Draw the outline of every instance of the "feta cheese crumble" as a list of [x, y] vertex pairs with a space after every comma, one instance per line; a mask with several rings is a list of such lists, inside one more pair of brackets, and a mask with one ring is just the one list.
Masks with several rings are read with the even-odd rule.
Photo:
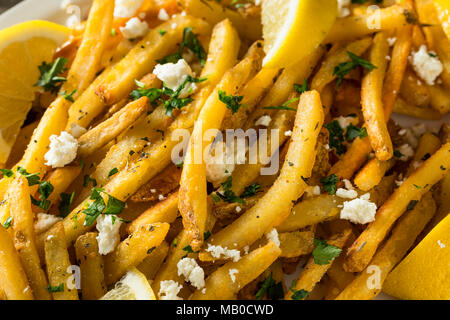
[[366, 195], [363, 197], [357, 198], [350, 201], [345, 201], [342, 209], [340, 213], [340, 218], [343, 219], [348, 220], [354, 223], [362, 224], [366, 224], [375, 220], [375, 216], [377, 208], [376, 204], [368, 200]]
[[120, 18], [129, 18], [135, 15], [136, 12], [138, 11], [142, 4], [144, 0], [115, 0], [115, 3], [114, 16]]
[[63, 130], [59, 136], [55, 135], [50, 135], [50, 140], [49, 151], [43, 156], [46, 161], [45, 165], [55, 168], [63, 167], [72, 162], [76, 158], [78, 146], [78, 141], [71, 135]]
[[70, 131], [71, 135], [75, 138], [79, 138], [80, 137], [88, 131], [83, 127], [77, 124], [78, 123], [73, 123], [72, 122]]
[[228, 259], [229, 258], [233, 260], [233, 262], [236, 262], [240, 260], [240, 251], [234, 249], [230, 250], [226, 247], [212, 245], [208, 243], [208, 248], [205, 250], [208, 252], [215, 258], [224, 258]]
[[433, 85], [437, 77], [441, 74], [443, 70], [443, 66], [441, 62], [437, 56], [434, 52], [428, 52], [426, 45], [422, 45], [417, 52], [413, 51], [410, 59], [412, 65], [418, 76], [422, 79], [429, 85]]
[[163, 8], [159, 10], [158, 15], [158, 19], [164, 21], [170, 20], [168, 19], [170, 18], [167, 12], [164, 8]]
[[165, 281], [161, 281], [160, 286], [159, 294], [160, 300], [183, 300], [182, 298], [177, 296], [183, 286], [172, 280], [163, 280]]
[[187, 281], [191, 283], [195, 287], [198, 289], [204, 288], [205, 284], [204, 275], [204, 271], [197, 263], [194, 259], [186, 257], [180, 260], [177, 264], [178, 274], [179, 276], [183, 275]]
[[53, 225], [62, 220], [62, 218], [54, 215], [43, 213], [38, 213], [37, 216], [37, 220], [34, 225], [34, 229], [36, 234], [40, 234], [50, 229]]
[[285, 136], [292, 136], [292, 131], [290, 130], [286, 131], [284, 133]]
[[354, 190], [349, 190], [342, 188], [338, 188], [336, 192], [336, 195], [341, 198], [354, 199], [358, 197], [358, 195], [356, 191]]
[[396, 37], [390, 37], [392, 38], [387, 38], [387, 41], [390, 47], [392, 47], [395, 43], [397, 39]]
[[437, 242], [441, 249], [445, 248], [447, 246], [440, 241], [441, 240], [437, 240]]
[[132, 39], [144, 36], [148, 32], [149, 28], [147, 22], [143, 21], [136, 17], [134, 17], [127, 21], [124, 27], [120, 27], [120, 29], [122, 33], [126, 39]]
[[113, 215], [109, 215], [101, 214], [96, 221], [96, 228], [99, 232], [96, 238], [98, 242], [99, 252], [101, 255], [105, 255], [113, 251], [117, 245], [120, 241], [120, 237], [119, 230], [123, 222], [116, 217], [113, 224]]
[[206, 176], [207, 180], [215, 185], [224, 181], [231, 175], [235, 168], [234, 152], [227, 146], [225, 142], [219, 141], [214, 144], [214, 145], [211, 151], [205, 159], [206, 171]]
[[239, 271], [236, 269], [229, 269], [229, 274], [232, 282], [234, 283], [236, 280], [236, 278], [235, 273], [236, 275]]
[[356, 117], [348, 117], [340, 116], [335, 119], [339, 124], [340, 127], [345, 130], [347, 127], [355, 121]]
[[[188, 64], [184, 59], [180, 59], [177, 63], [167, 63], [162, 65], [160, 64], [156, 65], [153, 72], [167, 87], [175, 91], [182, 85], [188, 76], [195, 76], [191, 68]], [[184, 98], [188, 96], [194, 92], [198, 88], [194, 83], [187, 83], [184, 89], [180, 93], [179, 97]]]
[[338, 17], [340, 18], [345, 17], [350, 15], [350, 9], [348, 8], [349, 4], [350, 6], [351, 0], [338, 0], [337, 5], [338, 3]]
[[271, 118], [269, 115], [264, 115], [255, 121], [255, 125], [258, 126], [265, 126], [265, 127], [269, 126], [270, 123], [272, 119]]
[[280, 241], [279, 239], [277, 230], [274, 227], [271, 231], [266, 234], [266, 238], [270, 241], [274, 242], [279, 248], [280, 245]]
[[399, 160], [404, 161], [406, 161], [414, 155], [414, 151], [410, 145], [408, 144], [404, 144], [399, 147], [399, 151], [402, 155], [399, 159]]

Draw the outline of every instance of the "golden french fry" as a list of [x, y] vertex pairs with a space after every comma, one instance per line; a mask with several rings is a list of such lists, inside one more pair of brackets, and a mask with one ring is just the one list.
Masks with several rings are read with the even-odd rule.
[[12, 183], [10, 187], [10, 207], [13, 224], [13, 238], [15, 246], [34, 295], [37, 300], [51, 300], [51, 294], [46, 290], [48, 283], [44, 270], [42, 269], [38, 253], [36, 248], [34, 226], [34, 215], [31, 209], [30, 190], [26, 178], [19, 176]]
[[395, 102], [393, 108], [393, 112], [400, 114], [407, 115], [416, 118], [428, 120], [438, 120], [442, 118], [442, 115], [437, 111], [433, 109], [429, 108], [425, 108], [417, 107], [413, 105], [407, 103], [402, 97], [398, 97]]
[[45, 255], [45, 260], [48, 278], [49, 278], [49, 285], [48, 289], [52, 294], [54, 300], [79, 300], [76, 287], [73, 284], [71, 280], [72, 276], [72, 270], [66, 243], [63, 224], [59, 222], [52, 227], [45, 235], [44, 245]]
[[181, 0], [181, 5], [188, 14], [204, 19], [211, 24], [216, 24], [225, 19], [229, 19], [237, 29], [241, 36], [253, 41], [261, 39], [262, 35], [262, 28], [259, 15], [254, 17], [246, 17], [238, 12], [229, 9], [223, 6], [219, 2], [208, 0]]
[[429, 107], [431, 100], [431, 92], [426, 84], [421, 80], [418, 77], [415, 73], [411, 68], [407, 68], [405, 72], [403, 80], [400, 89], [400, 94], [404, 99], [405, 101], [414, 106], [418, 107], [425, 108]]
[[4, 167], [6, 168], [10, 168], [14, 167], [21, 158], [24, 153], [26, 148], [29, 143], [34, 130], [38, 125], [39, 121], [35, 121], [25, 126], [21, 129], [13, 146], [7, 161]]
[[137, 269], [143, 273], [149, 280], [153, 279], [161, 266], [168, 253], [169, 249], [169, 244], [164, 240], [158, 247], [137, 266]]
[[280, 246], [281, 251], [280, 257], [290, 258], [297, 257], [301, 255], [305, 255], [311, 253], [314, 248], [314, 231], [294, 231], [292, 232], [285, 232], [279, 234]]
[[389, 54], [389, 47], [386, 34], [384, 32], [380, 32], [375, 35], [370, 54], [370, 61], [375, 67], [364, 77], [362, 81], [361, 98], [362, 110], [369, 139], [376, 156], [378, 160], [385, 161], [393, 157], [393, 147], [386, 123], [382, 100], [382, 96], [384, 77], [386, 72], [387, 62], [386, 56]]
[[169, 224], [165, 223], [153, 223], [155, 224], [142, 225], [137, 231], [121, 242], [115, 250], [104, 258], [105, 264], [105, 281], [108, 286], [114, 283], [118, 280], [132, 267], [139, 265], [152, 251], [152, 250], [160, 245], [164, 239], [169, 229]]
[[375, 221], [370, 223], [348, 250], [345, 266], [346, 271], [362, 271], [369, 263], [379, 245], [393, 224], [408, 208], [410, 209], [431, 187], [445, 176], [450, 167], [450, 142], [444, 145], [407, 178], [403, 183], [391, 196], [377, 212]]
[[[369, 300], [375, 298], [381, 291], [382, 285], [384, 281], [389, 273], [405, 255], [414, 242], [417, 237], [434, 214], [436, 210], [436, 205], [430, 192], [427, 192], [413, 210], [407, 212], [398, 222], [394, 228], [391, 235], [384, 244], [377, 252], [370, 263], [370, 265], [364, 270], [337, 296], [336, 300]], [[377, 276], [378, 284], [372, 283], [370, 279], [374, 272], [377, 272]]]
[[428, 86], [428, 88], [431, 94], [431, 98], [430, 105], [433, 109], [437, 110], [440, 114], [444, 115], [450, 112], [450, 95], [447, 89], [443, 88], [444, 87], [433, 85], [435, 86]]
[[[320, 265], [315, 263], [314, 257], [310, 257], [306, 265], [299, 275], [295, 284], [285, 295], [285, 300], [292, 300], [296, 291], [304, 290], [308, 293], [312, 292], [316, 284], [321, 280], [324, 275], [335, 261], [331, 261], [327, 264]], [[347, 241], [351, 234], [351, 229], [344, 229], [342, 232], [335, 234], [329, 239], [327, 240], [327, 244], [330, 245], [335, 246], [342, 249]]]
[[144, 212], [137, 218], [131, 223], [127, 227], [127, 232], [130, 234], [137, 232], [141, 226], [159, 222], [172, 223], [176, 218], [178, 214], [178, 200], [179, 196], [177, 191], [168, 196], [166, 199], [158, 203], [154, 206], [148, 209]]
[[7, 230], [2, 226], [0, 226], [0, 251], [4, 253], [0, 255], [0, 288], [3, 292], [6, 299], [15, 300], [33, 300], [34, 298], [30, 287], [28, 283], [27, 277], [21, 264], [19, 256], [14, 246], [14, 244]]
[[[224, 300], [232, 298], [239, 290], [261, 274], [266, 269], [278, 258], [281, 252], [280, 248], [271, 241], [266, 245], [253, 251], [236, 262], [229, 262], [224, 265], [211, 274], [206, 280], [204, 294], [202, 290], [198, 290], [194, 292], [190, 299], [193, 300]], [[234, 273], [235, 280], [231, 282], [230, 273], [232, 269], [238, 271]]]
[[354, 179], [354, 183], [359, 189], [363, 191], [367, 191], [378, 185], [381, 180], [389, 169], [393, 167], [396, 161], [394, 158], [392, 158], [386, 161], [381, 161], [375, 158], [369, 161], [357, 174]]
[[224, 91], [226, 95], [235, 95], [245, 82], [248, 79], [256, 72], [259, 65], [261, 56], [256, 54], [248, 57], [243, 60], [233, 68], [228, 71], [209, 97], [201, 111], [194, 127], [184, 161], [183, 169], [180, 181], [179, 202], [179, 209], [183, 219], [183, 224], [190, 237], [190, 244], [193, 250], [199, 250], [203, 242], [203, 236], [207, 214], [206, 197], [207, 199], [206, 172], [205, 159], [203, 159], [204, 151], [212, 142], [215, 137], [205, 135], [205, 132], [220, 128], [227, 106], [219, 98], [220, 93]]
[[[324, 120], [323, 108], [318, 91], [308, 91], [301, 95], [293, 132], [287, 155], [279, 176], [273, 185], [254, 207], [250, 209], [228, 226], [212, 236], [212, 240], [208, 240], [208, 244], [236, 249], [240, 249], [253, 243], [272, 228], [280, 224], [289, 214], [295, 201], [302, 195], [307, 186], [303, 179], [308, 178], [311, 174], [312, 168], [314, 163], [316, 142]], [[207, 252], [200, 252], [200, 260], [208, 260], [212, 258]], [[302, 153], [301, 159], [297, 156]]]
[[112, 117], [106, 120], [94, 128], [88, 131], [78, 139], [79, 143], [78, 154], [81, 157], [87, 157], [105, 145], [112, 140], [137, 120], [148, 108], [148, 97], [142, 97], [135, 101], [131, 102], [112, 116]]
[[104, 268], [103, 257], [99, 254], [98, 247], [98, 243], [96, 237], [98, 233], [86, 233], [78, 238], [74, 245], [77, 258], [77, 263], [80, 267], [81, 275], [81, 284], [82, 300], [98, 300], [105, 294], [107, 290], [104, 279]]
[[345, 47], [334, 51], [330, 52], [323, 62], [320, 68], [316, 73], [313, 78], [311, 84], [311, 89], [317, 90], [320, 92], [324, 89], [326, 85], [333, 81], [337, 77], [334, 74], [335, 67], [342, 63], [350, 61], [350, 58], [347, 52], [351, 52], [359, 56], [361, 55], [368, 49], [372, 42], [371, 38], [366, 37], [366, 38], [352, 42]]

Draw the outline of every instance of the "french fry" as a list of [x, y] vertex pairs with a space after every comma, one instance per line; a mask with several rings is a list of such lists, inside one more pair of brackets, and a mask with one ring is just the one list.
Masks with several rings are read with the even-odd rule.
[[[334, 261], [329, 261], [331, 262], [327, 264], [321, 265], [315, 263], [314, 257], [311, 257], [304, 268], [301, 272], [292, 288], [287, 292], [285, 296], [285, 300], [292, 300], [295, 292], [299, 290], [304, 290], [310, 293], [328, 270], [330, 268]], [[344, 229], [343, 232], [335, 234], [329, 239], [327, 239], [327, 244], [330, 245], [335, 246], [342, 249], [351, 234], [351, 229]]]
[[144, 212], [137, 218], [131, 223], [127, 227], [127, 232], [130, 234], [137, 232], [141, 226], [160, 222], [171, 223], [175, 220], [178, 214], [178, 199], [179, 197], [178, 192], [175, 192], [170, 195], [164, 200], [158, 203], [154, 206], [148, 209]]
[[430, 105], [433, 109], [437, 110], [440, 114], [444, 115], [450, 112], [450, 95], [447, 90], [440, 86], [433, 85], [435, 86], [428, 86], [428, 88], [431, 93], [431, 98]]
[[216, 24], [225, 19], [229, 19], [241, 35], [246, 38], [253, 41], [261, 39], [262, 35], [262, 29], [259, 16], [251, 17], [245, 17], [238, 12], [228, 9], [215, 1], [207, 0], [204, 1], [200, 0], [181, 0], [181, 5], [188, 14], [204, 19], [212, 25]]
[[181, 168], [179, 168], [175, 165], [171, 164], [164, 169], [161, 173], [156, 176], [146, 184], [139, 189], [130, 199], [134, 202], [148, 202], [159, 201], [160, 195], [165, 196], [177, 189], [179, 187], [181, 174]]
[[386, 161], [381, 161], [376, 158], [369, 161], [357, 174], [354, 179], [354, 183], [359, 189], [363, 191], [367, 191], [378, 185], [378, 184], [384, 176], [387, 171], [393, 167], [396, 161], [394, 158], [392, 158]]
[[[239, 290], [261, 274], [266, 269], [278, 258], [281, 252], [280, 248], [271, 241], [266, 245], [253, 251], [236, 262], [229, 262], [224, 265], [207, 277], [206, 281], [204, 293], [201, 289], [194, 292], [190, 299], [193, 300], [224, 300], [232, 298]], [[237, 270], [234, 281], [230, 281], [230, 272], [231, 268]]]
[[0, 251], [4, 253], [0, 255], [0, 288], [3, 292], [6, 299], [15, 300], [33, 300], [34, 298], [25, 273], [20, 261], [20, 259], [9, 233], [3, 226], [0, 226]]
[[427, 159], [430, 155], [434, 154], [441, 146], [441, 141], [437, 136], [430, 132], [426, 132], [420, 137], [419, 142], [412, 160], [410, 163], [405, 176], [408, 176], [415, 170], [417, 165], [421, 163], [422, 161]]
[[290, 232], [323, 222], [338, 218], [340, 211], [339, 205], [342, 205], [344, 199], [341, 198], [334, 195], [323, 194], [316, 197], [303, 200], [294, 206], [290, 214], [277, 228], [278, 232]]
[[[383, 283], [389, 273], [404, 256], [412, 245], [419, 234], [428, 222], [433, 216], [436, 210], [436, 205], [429, 191], [416, 206], [413, 210], [407, 212], [398, 222], [394, 228], [391, 235], [384, 244], [377, 252], [370, 263], [370, 265], [357, 276], [339, 295], [335, 300], [367, 300], [372, 299], [378, 295], [381, 291]], [[378, 283], [372, 283], [370, 278], [373, 277], [373, 272], [377, 272], [377, 277]]]
[[98, 243], [96, 237], [98, 233], [86, 233], [78, 238], [74, 245], [77, 259], [77, 263], [80, 267], [81, 273], [81, 284], [82, 300], [98, 300], [105, 294], [107, 290], [104, 279], [104, 268], [103, 257], [99, 254], [98, 247]]
[[427, 120], [438, 120], [442, 118], [442, 115], [437, 111], [433, 109], [429, 108], [421, 108], [407, 103], [402, 97], [398, 97], [395, 102], [393, 108], [393, 112], [400, 114], [407, 115], [416, 118]]
[[183, 224], [189, 235], [190, 239], [190, 244], [193, 250], [199, 250], [203, 242], [203, 236], [206, 220], [207, 213], [206, 202], [207, 195], [206, 180], [206, 169], [205, 162], [203, 158], [204, 151], [212, 142], [214, 137], [206, 137], [205, 132], [220, 128], [227, 107], [226, 104], [219, 99], [219, 93], [224, 92], [228, 95], [235, 95], [243, 85], [257, 70], [261, 56], [256, 54], [242, 60], [239, 64], [225, 74], [222, 80], [217, 86], [208, 99], [203, 107], [194, 127], [184, 161], [183, 169], [180, 181], [179, 204], [179, 209], [183, 219]]
[[73, 277], [71, 271], [71, 265], [65, 239], [63, 223], [59, 222], [52, 227], [45, 235], [44, 247], [45, 253], [45, 260], [48, 278], [49, 280], [49, 290], [52, 294], [54, 300], [78, 300], [77, 288], [69, 288], [69, 284], [71, 284], [71, 277]]
[[26, 148], [30, 141], [32, 135], [39, 122], [35, 121], [25, 126], [21, 129], [13, 146], [9, 155], [8, 160], [5, 164], [5, 168], [10, 168], [14, 167], [21, 158], [24, 153]]
[[13, 223], [13, 236], [14, 244], [35, 298], [39, 300], [51, 300], [51, 294], [46, 290], [48, 283], [45, 273], [42, 269], [38, 253], [36, 248], [34, 226], [34, 215], [31, 209], [30, 192], [26, 178], [19, 176], [12, 183], [10, 189], [11, 194], [10, 201], [11, 216]]
[[132, 267], [139, 265], [152, 251], [152, 250], [160, 245], [164, 239], [169, 229], [169, 224], [165, 223], [153, 223], [155, 224], [142, 225], [137, 231], [121, 242], [115, 250], [104, 258], [105, 266], [105, 281], [108, 286], [114, 283], [118, 280]]
[[372, 69], [362, 80], [361, 98], [362, 110], [364, 116], [366, 129], [373, 149], [377, 158], [382, 161], [389, 160], [393, 155], [393, 145], [387, 127], [383, 108], [382, 97], [383, 83], [387, 65], [387, 61], [386, 57], [389, 52], [389, 47], [387, 41], [387, 37], [384, 32], [380, 32], [375, 35], [370, 54], [370, 61], [376, 68]]
[[404, 99], [405, 101], [414, 106], [424, 108], [429, 107], [431, 102], [431, 92], [426, 84], [421, 80], [417, 76], [414, 71], [409, 68], [407, 68], [405, 72], [401, 87], [400, 88], [400, 94]]
[[417, 201], [436, 183], [445, 176], [449, 169], [450, 165], [450, 142], [444, 145], [405, 180], [403, 184], [398, 188], [377, 212], [375, 221], [370, 223], [348, 250], [345, 266], [346, 271], [361, 272], [369, 263], [379, 245], [395, 221], [410, 207]]
[[[323, 109], [318, 91], [309, 91], [301, 95], [293, 132], [288, 152], [279, 176], [273, 185], [254, 207], [247, 211], [232, 223], [214, 235], [208, 244], [238, 249], [253, 243], [272, 228], [280, 224], [289, 214], [295, 201], [301, 196], [306, 188], [306, 183], [302, 180], [310, 176], [314, 162], [316, 141], [324, 119]], [[200, 260], [208, 260], [212, 258], [207, 252], [200, 252]], [[301, 159], [297, 156], [302, 153]]]
[[285, 232], [279, 234], [280, 246], [281, 251], [280, 257], [290, 258], [297, 257], [301, 255], [305, 255], [311, 253], [314, 248], [314, 231], [294, 231], [292, 232]]
[[[170, 53], [181, 40], [183, 35], [184, 28], [189, 27], [194, 28], [196, 33], [204, 34], [210, 31], [209, 25], [201, 20], [188, 16], [178, 16], [162, 24], [158, 27], [168, 32], [162, 38], [157, 29], [153, 29], [121, 60], [114, 67], [104, 71], [85, 91], [75, 102], [70, 108], [67, 129], [69, 131], [73, 123], [77, 124], [83, 127], [87, 127], [96, 116], [99, 115], [107, 104], [112, 104], [124, 98], [133, 88], [135, 79], [139, 79], [146, 74], [152, 71], [156, 63], [156, 59], [159, 59]], [[176, 25], [176, 29], [172, 29], [171, 25]]]
[[136, 121], [148, 108], [148, 97], [143, 97], [135, 101], [131, 102], [108, 119], [103, 122], [96, 127], [83, 134], [78, 140], [79, 144], [78, 153], [79, 157], [86, 157], [102, 147], [112, 140], [123, 131]]
[[440, 22], [443, 30], [445, 33], [448, 39], [450, 40], [450, 26], [448, 23], [450, 17], [448, 9], [444, 9], [446, 8], [440, 3], [436, 1], [434, 1], [434, 5]]
[[439, 190], [437, 193], [437, 200], [438, 208], [436, 213], [433, 217], [430, 222], [425, 229], [423, 234], [427, 234], [441, 221], [450, 213], [450, 175], [448, 174], [442, 179]]
[[161, 266], [168, 253], [169, 248], [169, 244], [164, 240], [158, 247], [137, 266], [137, 269], [140, 271], [150, 280], [154, 278], [158, 270]]
[[350, 61], [350, 57], [348, 56], [347, 51], [351, 52], [359, 56], [361, 55], [368, 49], [372, 42], [371, 38], [366, 37], [362, 39], [352, 42], [344, 48], [339, 49], [332, 51], [327, 55], [320, 68], [316, 73], [313, 78], [311, 82], [311, 89], [316, 90], [320, 92], [324, 89], [326, 85], [333, 81], [337, 77], [334, 74], [335, 67], [342, 63]]
[[337, 19], [331, 30], [326, 37], [323, 43], [353, 40], [379, 31], [384, 30], [394, 30], [403, 26], [407, 23], [406, 17], [409, 13], [409, 10], [399, 5], [392, 5], [392, 6], [372, 11], [362, 15], [353, 16]]

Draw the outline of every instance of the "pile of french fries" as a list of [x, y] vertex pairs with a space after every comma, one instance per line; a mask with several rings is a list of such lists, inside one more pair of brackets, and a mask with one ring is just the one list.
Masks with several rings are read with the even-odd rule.
[[[93, 0], [88, 19], [75, 29], [71, 38], [54, 56], [69, 58], [66, 80], [57, 94], [42, 93], [33, 105], [37, 118], [23, 126], [0, 182], [0, 299], [31, 299], [54, 300], [100, 299], [133, 267], [145, 274], [157, 298], [164, 299], [163, 281], [173, 281], [182, 287], [177, 294], [181, 299], [374, 299], [382, 290], [383, 280], [417, 242], [449, 213], [450, 203], [444, 186], [450, 186], [450, 125], [444, 123], [438, 132], [423, 130], [414, 136], [411, 130], [402, 128], [391, 119], [392, 112], [428, 120], [442, 119], [450, 110], [450, 40], [443, 9], [431, 0], [385, 0], [379, 7], [379, 26], [370, 27], [370, 1], [350, 5], [351, 15], [338, 19], [325, 40], [308, 58], [283, 69], [264, 69], [260, 6], [248, 1], [180, 0], [157, 1], [145, 0], [137, 15], [144, 16], [151, 29], [142, 39], [125, 39], [120, 31], [127, 19], [114, 18], [114, 0]], [[254, 123], [264, 115], [272, 119], [265, 129], [279, 131], [277, 137], [259, 134], [257, 140], [267, 145], [265, 157], [272, 160], [237, 164], [226, 180], [215, 184], [207, 183], [205, 158], [196, 162], [196, 152], [208, 153], [217, 135], [229, 129], [262, 129]], [[158, 61], [176, 53], [196, 55], [189, 62], [197, 77], [197, 90], [186, 104], [169, 112], [166, 102], [146, 94], [134, 100], [132, 92], [164, 88], [162, 82], [152, 73]], [[44, 157], [49, 148], [50, 136], [85, 128], [78, 138], [77, 159], [62, 168], [46, 167]], [[115, 219], [122, 221], [119, 244], [108, 255], [100, 255], [93, 209], [103, 216], [105, 207], [116, 205]], [[374, 220], [365, 224], [353, 223], [339, 216], [348, 198], [335, 195], [338, 188], [356, 192], [358, 198], [368, 194], [377, 208]], [[423, 45], [437, 54], [444, 68], [434, 86], [420, 80], [408, 58]], [[204, 287], [195, 287], [179, 271], [177, 264], [184, 258], [191, 258], [204, 270]], [[190, 133], [186, 153], [179, 163], [173, 163], [172, 152], [180, 142], [179, 130]], [[44, 231], [34, 227], [40, 212], [59, 217]], [[198, 47], [204, 48], [204, 56], [183, 46], [187, 30], [192, 30]], [[398, 150], [415, 136], [414, 154], [407, 156]], [[79, 267], [81, 287], [72, 286], [74, 265]], [[375, 267], [380, 272], [379, 285], [367, 285]], [[280, 168], [269, 175], [261, 173], [277, 159]], [[239, 107], [234, 110], [220, 98], [223, 91]], [[158, 20], [158, 13], [164, 9], [170, 20]], [[296, 279], [286, 286], [285, 277], [296, 272]], [[351, 119], [347, 127], [341, 127], [336, 119]], [[353, 66], [344, 75], [338, 72], [340, 67]], [[61, 93], [72, 93], [72, 99], [66, 99]], [[44, 189], [52, 185], [48, 195]]]

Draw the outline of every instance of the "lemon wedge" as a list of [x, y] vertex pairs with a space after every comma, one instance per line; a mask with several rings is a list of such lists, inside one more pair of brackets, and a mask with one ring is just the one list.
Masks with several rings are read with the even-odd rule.
[[154, 293], [147, 279], [144, 274], [143, 274], [135, 268], [133, 268], [125, 274], [123, 278], [116, 283], [115, 287], [105, 294], [100, 300], [156, 300]]
[[68, 39], [71, 31], [67, 27], [45, 21], [29, 21], [4, 29], [0, 31], [0, 164], [6, 162], [15, 140], [35, 97], [35, 93], [38, 88], [34, 86], [37, 82], [40, 75], [38, 67], [43, 61], [51, 62], [56, 48]]
[[337, 0], [271, 0], [262, 2], [262, 16], [264, 47], [266, 54], [263, 64], [267, 68], [278, 68], [287, 67], [301, 61], [304, 58], [311, 54], [316, 47], [322, 42], [333, 25], [337, 15]]

